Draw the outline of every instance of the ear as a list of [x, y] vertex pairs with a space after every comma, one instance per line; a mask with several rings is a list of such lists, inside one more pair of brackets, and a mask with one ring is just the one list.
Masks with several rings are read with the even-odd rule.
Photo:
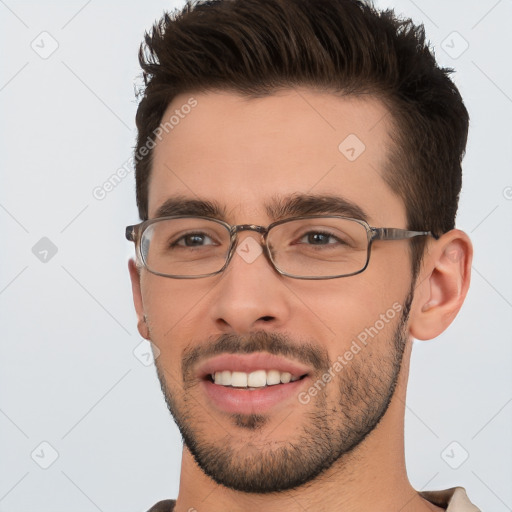
[[132, 287], [132, 292], [134, 304], [138, 320], [137, 327], [139, 332], [142, 337], [148, 340], [150, 339], [148, 327], [145, 318], [142, 297], [140, 279], [140, 270], [137, 266], [135, 261], [133, 258], [129, 260], [128, 265]]
[[440, 238], [429, 245], [424, 255], [422, 265], [416, 281], [415, 298], [409, 325], [410, 332], [413, 337], [420, 340], [426, 340], [434, 338], [443, 332], [451, 323], [459, 311], [465, 299], [469, 287], [473, 252], [472, 244], [468, 236], [460, 230], [455, 229], [446, 233]]

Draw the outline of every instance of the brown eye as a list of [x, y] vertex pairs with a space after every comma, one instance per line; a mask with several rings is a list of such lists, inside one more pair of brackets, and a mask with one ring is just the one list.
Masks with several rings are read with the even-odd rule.
[[207, 245], [215, 245], [212, 238], [207, 235], [203, 233], [189, 233], [182, 236], [173, 242], [170, 246], [173, 247], [177, 246], [196, 247], [201, 247]]
[[299, 243], [305, 243], [313, 245], [326, 245], [336, 243], [340, 241], [330, 233], [320, 232], [310, 232], [305, 235], [301, 238]]

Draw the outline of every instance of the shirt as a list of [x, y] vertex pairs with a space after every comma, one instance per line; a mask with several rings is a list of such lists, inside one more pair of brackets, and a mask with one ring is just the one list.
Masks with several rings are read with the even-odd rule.
[[[479, 508], [472, 504], [467, 496], [465, 489], [461, 487], [457, 487], [446, 490], [432, 491], [423, 491], [419, 493], [423, 498], [435, 505], [445, 508], [446, 512], [481, 512]], [[147, 511], [149, 512], [173, 512], [175, 505], [175, 500], [164, 500], [158, 502]]]

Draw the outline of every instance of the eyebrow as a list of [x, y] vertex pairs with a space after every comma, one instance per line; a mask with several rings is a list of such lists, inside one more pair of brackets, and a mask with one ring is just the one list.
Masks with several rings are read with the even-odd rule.
[[[286, 196], [275, 196], [265, 204], [265, 209], [269, 217], [273, 221], [294, 217], [313, 215], [340, 215], [367, 221], [368, 215], [363, 208], [342, 196], [332, 195], [300, 194], [294, 194]], [[154, 218], [180, 215], [203, 216], [225, 220], [227, 216], [225, 208], [215, 201], [188, 198], [184, 196], [176, 196], [166, 200], [157, 210]]]
[[226, 218], [226, 210], [216, 202], [212, 201], [197, 199], [191, 199], [184, 196], [175, 196], [166, 200], [157, 210], [154, 218], [158, 218], [170, 216], [183, 215], [200, 216], [211, 217], [221, 219]]
[[268, 216], [274, 220], [280, 220], [289, 217], [293, 217], [322, 214], [331, 215], [340, 215], [362, 220], [367, 221], [368, 215], [363, 208], [351, 201], [341, 196], [335, 195], [295, 194], [287, 196], [274, 196], [271, 202], [266, 204], [266, 209]]

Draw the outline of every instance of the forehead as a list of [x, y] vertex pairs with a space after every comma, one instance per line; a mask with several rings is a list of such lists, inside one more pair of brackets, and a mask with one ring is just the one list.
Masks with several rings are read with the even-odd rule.
[[368, 213], [369, 222], [389, 221], [404, 222], [405, 214], [403, 203], [384, 181], [383, 175], [391, 145], [390, 132], [392, 128], [390, 116], [382, 103], [373, 97], [337, 96], [305, 89], [294, 89], [259, 98], [250, 98], [226, 91], [179, 95], [169, 106], [162, 119], [162, 135], [155, 148], [148, 193], [150, 218], [154, 217], [159, 207], [169, 198], [176, 197], [213, 201], [225, 209], [227, 222], [267, 222], [270, 202], [295, 194], [339, 196], [355, 204]]

